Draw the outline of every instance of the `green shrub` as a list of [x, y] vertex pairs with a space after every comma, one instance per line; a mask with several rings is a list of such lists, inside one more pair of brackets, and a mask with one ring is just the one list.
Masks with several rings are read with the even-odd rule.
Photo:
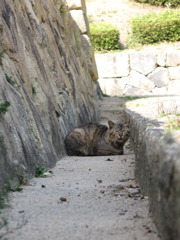
[[8, 106], [9, 108], [10, 104], [8, 101], [4, 101], [6, 102], [0, 104], [0, 115], [3, 114], [5, 114], [8, 110]]
[[170, 42], [179, 41], [180, 39], [180, 11], [179, 11], [167, 10], [169, 11], [162, 12], [158, 14], [154, 13], [135, 18], [132, 21], [132, 37], [136, 39], [139, 43], [146, 44], [156, 43], [164, 41], [172, 41]]
[[163, 6], [176, 7], [180, 6], [180, 1], [178, 0], [136, 0], [139, 2], [144, 3], [148, 3], [152, 5]]
[[114, 26], [109, 24], [95, 23], [90, 23], [90, 36], [91, 40], [94, 50], [99, 51], [108, 50], [114, 50], [119, 49], [119, 30]]

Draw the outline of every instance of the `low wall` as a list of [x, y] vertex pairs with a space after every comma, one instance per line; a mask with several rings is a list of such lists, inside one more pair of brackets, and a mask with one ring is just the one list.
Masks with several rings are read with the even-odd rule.
[[[125, 110], [125, 115], [128, 120], [130, 120], [131, 132], [131, 142], [133, 146], [136, 157], [135, 173], [142, 191], [144, 195], [148, 195], [150, 200], [150, 210], [151, 212], [160, 234], [163, 240], [179, 240], [180, 238], [180, 191], [180, 131], [176, 131], [168, 135], [164, 129], [164, 123], [168, 120], [168, 116], [163, 116], [166, 114], [171, 113], [175, 114], [180, 113], [180, 97], [162, 98], [153, 98], [137, 100], [126, 104], [129, 109]], [[172, 117], [174, 115], [168, 115]]]
[[112, 96], [116, 96], [125, 95], [129, 96], [138, 95], [153, 95], [180, 94], [180, 50], [176, 50], [169, 46], [169, 47], [162, 49], [153, 48], [140, 51], [128, 51], [116, 53], [96, 54], [95, 56], [98, 70], [99, 74], [99, 82], [103, 93]]

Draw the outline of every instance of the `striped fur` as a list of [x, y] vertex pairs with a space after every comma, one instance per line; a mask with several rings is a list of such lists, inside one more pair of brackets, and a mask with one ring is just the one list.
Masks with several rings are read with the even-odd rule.
[[76, 128], [71, 132], [68, 134], [65, 140], [65, 144], [67, 152], [68, 155], [73, 156], [93, 156], [116, 155], [122, 155], [123, 153], [123, 147], [129, 137], [129, 129], [127, 125], [125, 124], [118, 123], [116, 124], [111, 121], [108, 121], [109, 127], [109, 129], [107, 126], [94, 123], [92, 123], [82, 126]]

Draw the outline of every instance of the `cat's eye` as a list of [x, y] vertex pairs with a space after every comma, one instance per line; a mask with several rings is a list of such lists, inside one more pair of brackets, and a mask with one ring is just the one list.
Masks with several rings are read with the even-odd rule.
[[113, 131], [114, 134], [119, 134], [119, 131]]

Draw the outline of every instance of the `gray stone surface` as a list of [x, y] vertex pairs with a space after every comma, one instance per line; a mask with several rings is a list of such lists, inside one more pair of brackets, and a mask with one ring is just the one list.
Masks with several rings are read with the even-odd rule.
[[134, 87], [128, 87], [123, 91], [123, 95], [132, 96], [136, 95], [137, 96], [146, 96], [147, 94], [147, 96], [151, 95], [151, 93], [147, 91], [140, 88]]
[[161, 50], [158, 54], [157, 57], [157, 65], [163, 67], [167, 66], [166, 65], [166, 52], [165, 52]]
[[78, 10], [82, 9], [82, 0], [67, 0], [68, 6], [70, 11], [71, 10]]
[[89, 27], [87, 17], [84, 11], [80, 10], [71, 10], [70, 13], [72, 17], [77, 24], [82, 34], [89, 34]]
[[157, 56], [157, 54], [153, 52], [149, 53], [148, 51], [142, 51], [140, 52], [136, 52], [130, 53], [130, 63], [131, 69], [141, 73], [145, 75], [146, 75], [153, 71], [157, 66], [156, 60]]
[[[162, 96], [167, 94], [168, 92], [167, 91], [167, 87], [159, 87], [161, 88], [156, 87], [155, 89], [154, 87], [153, 94], [158, 96], [158, 95]], [[174, 90], [173, 93], [174, 95]]]
[[170, 81], [168, 88], [168, 93], [171, 94], [180, 94], [180, 81], [178, 80], [174, 80]]
[[168, 85], [169, 81], [168, 73], [167, 69], [162, 67], [157, 67], [159, 68], [156, 68], [153, 72], [148, 75], [148, 78], [153, 82], [156, 87], [160, 88]]
[[[95, 60], [94, 53], [90, 39], [90, 38], [87, 34], [83, 34], [82, 37], [82, 45], [81, 45], [83, 49], [85, 54], [86, 54], [86, 58], [89, 72], [93, 80], [96, 81], [98, 78], [98, 73], [96, 64]], [[79, 46], [80, 48], [80, 45]]]
[[[86, 122], [98, 120], [96, 88], [96, 84], [95, 80], [97, 76], [92, 79], [93, 73], [93, 67], [89, 68], [89, 61], [93, 64], [92, 53], [89, 56], [82, 47], [82, 36], [77, 25], [70, 16], [67, 5], [62, 1], [19, 1], [13, 4], [11, 0], [2, 0], [0, 3], [0, 16], [1, 30], [0, 45], [2, 56], [1, 55], [0, 74], [1, 83], [0, 94], [0, 105], [9, 100], [10, 105], [6, 114], [0, 114], [0, 191], [4, 182], [11, 178], [17, 178], [17, 175], [33, 175], [35, 171], [35, 165], [40, 165], [44, 167], [54, 166], [57, 160], [65, 154], [64, 143], [64, 137], [75, 125]], [[97, 75], [96, 71], [93, 75]]]
[[180, 66], [176, 66], [178, 67], [169, 67], [168, 70], [169, 78], [172, 80], [180, 80]]
[[114, 67], [115, 58], [114, 54], [95, 54], [96, 63], [97, 65], [99, 78], [103, 78], [103, 77], [107, 78], [116, 77]]
[[133, 102], [127, 104], [128, 109], [125, 112], [126, 118], [130, 120], [131, 130], [131, 141], [134, 147], [136, 158], [135, 174], [144, 193], [150, 197], [150, 210], [163, 240], [180, 240], [180, 230], [179, 226], [180, 220], [180, 204], [179, 200], [180, 196], [180, 138], [180, 131], [175, 131], [174, 133], [168, 134], [164, 128], [164, 124], [168, 121], [168, 117], [162, 117], [162, 114], [166, 113], [175, 114], [180, 113], [180, 97], [162, 98], [155, 98], [136, 100]]
[[174, 67], [172, 66], [178, 66], [180, 62], [180, 50], [176, 50], [171, 51], [168, 51], [167, 54], [166, 66]]
[[109, 53], [105, 54], [96, 54], [95, 57], [97, 65], [99, 77], [111, 78], [112, 77], [121, 77], [128, 76], [129, 72], [129, 59], [127, 54]]
[[[156, 49], [156, 47], [151, 47], [151, 49], [148, 48], [141, 51], [128, 50], [121, 53], [96, 54], [95, 57], [97, 64], [99, 74], [100, 78], [99, 82], [101, 87], [105, 94], [112, 96], [120, 96], [129, 94], [134, 96], [141, 95], [156, 95], [173, 94], [177, 94], [180, 92], [177, 88], [180, 84], [177, 82], [171, 82], [171, 80], [176, 80], [180, 81], [180, 71], [179, 50], [173, 48], [168, 45], [162, 49]], [[166, 64], [168, 64], [175, 66], [171, 67]], [[166, 59], [168, 54], [168, 60]], [[114, 78], [116, 80], [111, 80]], [[176, 60], [172, 59], [176, 58]]]
[[104, 94], [109, 95], [113, 94], [114, 95], [119, 95], [119, 94], [123, 95], [124, 89], [126, 85], [127, 81], [126, 78], [110, 78], [106, 79], [102, 78], [98, 78], [100, 79], [98, 80], [100, 84], [102, 90]]
[[115, 75], [119, 77], [127, 77], [129, 75], [130, 67], [129, 62], [129, 58], [127, 54], [126, 53], [122, 54], [124, 53], [120, 54], [116, 54], [115, 67]]
[[130, 73], [129, 78], [129, 82], [127, 83], [131, 86], [142, 89], [148, 91], [152, 91], [155, 86], [155, 84], [146, 77], [144, 75], [132, 70]]

